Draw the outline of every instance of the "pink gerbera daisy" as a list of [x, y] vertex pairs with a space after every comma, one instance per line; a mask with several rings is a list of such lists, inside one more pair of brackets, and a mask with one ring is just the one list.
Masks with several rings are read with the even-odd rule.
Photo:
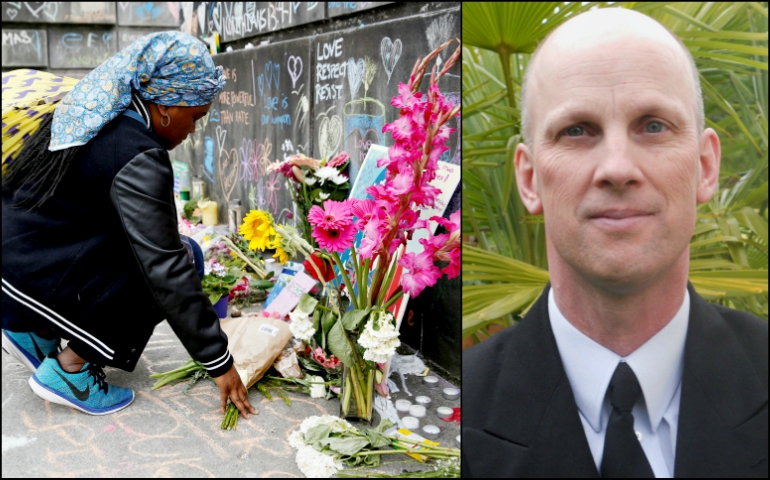
[[341, 253], [350, 248], [355, 238], [356, 230], [355, 225], [349, 224], [344, 226], [325, 228], [320, 225], [314, 227], [313, 232], [313, 238], [317, 241], [320, 248], [327, 251]]
[[307, 217], [309, 222], [313, 225], [325, 229], [329, 229], [333, 228], [338, 229], [352, 223], [352, 213], [348, 201], [344, 201], [340, 202], [331, 200], [324, 201], [324, 208], [322, 209], [318, 206], [314, 205], [310, 210]]

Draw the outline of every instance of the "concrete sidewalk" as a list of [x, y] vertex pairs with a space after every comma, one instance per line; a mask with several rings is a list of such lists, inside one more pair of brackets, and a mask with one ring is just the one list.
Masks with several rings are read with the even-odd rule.
[[[156, 330], [133, 373], [105, 367], [108, 382], [134, 389], [136, 397], [132, 405], [115, 414], [101, 417], [87, 415], [73, 409], [43, 401], [32, 392], [27, 383], [31, 373], [6, 352], [2, 357], [2, 477], [303, 477], [294, 460], [296, 451], [289, 446], [287, 436], [311, 415], [339, 414], [339, 400], [312, 399], [307, 395], [288, 393], [293, 405], [288, 406], [275, 395], [272, 403], [253, 389], [248, 397], [259, 413], [248, 420], [239, 419], [237, 431], [220, 430], [219, 392], [211, 380], [201, 380], [184, 396], [184, 383], [165, 387], [153, 392], [149, 374], [171, 370], [187, 361], [190, 357], [165, 321]], [[458, 447], [455, 438], [460, 433], [459, 425], [445, 423], [435, 418], [435, 405], [460, 406], [460, 401], [446, 402], [434, 388], [431, 422], [446, 428], [439, 439], [443, 446]], [[379, 471], [391, 473], [421, 469], [418, 463], [403, 455], [392, 455]], [[407, 387], [416, 395], [425, 394], [419, 377], [407, 376]], [[393, 395], [393, 399], [408, 398], [403, 391]], [[395, 374], [392, 378], [401, 388], [401, 383]]]

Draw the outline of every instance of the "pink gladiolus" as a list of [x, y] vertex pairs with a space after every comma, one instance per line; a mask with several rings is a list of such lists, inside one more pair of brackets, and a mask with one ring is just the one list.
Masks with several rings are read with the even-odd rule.
[[338, 227], [324, 228], [320, 225], [314, 227], [312, 232], [313, 238], [317, 241], [320, 248], [327, 251], [341, 253], [350, 248], [355, 238], [356, 230], [354, 224], [349, 224]]
[[351, 224], [352, 220], [352, 213], [348, 201], [337, 202], [339, 201], [326, 200], [323, 209], [315, 205], [310, 210], [307, 219], [312, 225], [320, 227], [324, 229], [338, 229], [344, 226]]
[[428, 286], [433, 286], [441, 275], [440, 271], [433, 263], [432, 256], [427, 252], [423, 252], [419, 254], [409, 253], [403, 256], [398, 263], [407, 270], [402, 273], [401, 284], [405, 292], [415, 298], [422, 290]]
[[349, 157], [347, 153], [346, 152], [342, 152], [336, 156], [326, 164], [326, 166], [331, 167], [336, 167], [344, 165], [349, 159]]
[[363, 229], [369, 222], [372, 217], [376, 215], [376, 206], [374, 201], [370, 199], [361, 200], [359, 199], [353, 199], [351, 202], [351, 208], [353, 215], [357, 218], [356, 223], [356, 227], [359, 229]]

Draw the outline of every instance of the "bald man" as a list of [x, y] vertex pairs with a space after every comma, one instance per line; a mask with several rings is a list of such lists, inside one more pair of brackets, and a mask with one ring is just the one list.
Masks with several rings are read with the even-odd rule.
[[515, 157], [516, 180], [522, 201], [531, 214], [544, 213], [550, 284], [520, 323], [463, 352], [464, 403], [462, 468], [464, 477], [767, 477], [768, 324], [749, 314], [706, 303], [688, 283], [689, 245], [695, 226], [697, 204], [707, 202], [718, 188], [720, 141], [712, 128], [704, 129], [703, 108], [696, 66], [682, 43], [657, 22], [640, 13], [623, 9], [599, 9], [579, 15], [560, 26], [537, 48], [526, 74], [522, 100], [525, 143], [517, 146]]

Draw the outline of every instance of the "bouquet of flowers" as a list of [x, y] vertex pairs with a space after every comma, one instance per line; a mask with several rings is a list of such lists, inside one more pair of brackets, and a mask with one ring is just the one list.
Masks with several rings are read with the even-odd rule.
[[295, 202], [301, 215], [303, 235], [307, 242], [314, 246], [309, 225], [307, 221], [308, 214], [313, 205], [321, 205], [326, 199], [337, 200], [343, 200], [347, 198], [350, 188], [348, 170], [350, 161], [347, 153], [343, 152], [329, 160], [325, 159], [319, 160], [307, 157], [301, 154], [294, 155], [282, 162], [269, 167], [271, 171], [276, 170], [283, 174], [292, 186], [290, 189], [293, 193]]
[[[445, 275], [452, 279], [460, 273], [460, 211], [454, 212], [448, 220], [441, 217], [420, 220], [420, 208], [433, 206], [440, 190], [429, 183], [436, 177], [439, 156], [448, 149], [445, 144], [453, 130], [445, 124], [460, 111], [441, 95], [437, 80], [455, 64], [460, 55], [460, 46], [445, 63], [438, 76], [433, 66], [427, 96], [417, 91], [429, 62], [452, 42], [448, 41], [415, 64], [409, 83], [399, 85], [399, 94], [390, 103], [401, 111], [399, 118], [382, 129], [391, 134], [395, 144], [389, 149], [389, 156], [380, 160], [378, 165], [387, 169], [385, 183], [367, 188], [368, 199], [337, 200], [327, 199], [321, 205], [311, 205], [307, 215], [318, 250], [289, 227], [275, 224], [267, 212], [251, 211], [239, 231], [258, 249], [279, 242], [289, 243], [294, 253], [304, 254], [309, 274], [322, 283], [325, 294], [323, 302], [319, 302], [313, 315], [314, 340], [344, 363], [341, 406], [343, 414], [371, 420], [373, 380], [382, 381], [381, 367], [400, 344], [394, 318], [389, 309], [405, 293], [415, 296]], [[398, 254], [417, 229], [427, 229], [428, 237], [420, 240], [422, 252], [408, 253], [399, 258]], [[429, 219], [447, 228], [447, 233], [434, 235], [430, 228]], [[391, 289], [398, 265], [404, 269], [397, 288]], [[363, 240], [357, 250], [354, 241], [358, 231], [363, 232]], [[348, 263], [343, 263], [340, 254], [350, 252]], [[339, 271], [343, 282], [337, 282], [333, 266]], [[440, 268], [435, 262], [442, 262], [446, 265]]]
[[358, 466], [373, 467], [379, 465], [382, 455], [407, 453], [419, 455], [422, 460], [433, 460], [441, 462], [433, 472], [440, 472], [440, 475], [429, 475], [440, 477], [460, 477], [460, 449], [439, 447], [434, 443], [420, 443], [384, 434], [393, 424], [386, 420], [374, 429], [359, 429], [339, 418], [324, 415], [310, 417], [304, 420], [298, 430], [293, 431], [288, 438], [289, 445], [298, 450], [295, 459], [302, 473], [309, 478], [328, 478], [335, 474], [347, 476], [362, 476], [360, 471], [353, 471], [354, 475], [345, 475], [345, 466], [351, 467]]

